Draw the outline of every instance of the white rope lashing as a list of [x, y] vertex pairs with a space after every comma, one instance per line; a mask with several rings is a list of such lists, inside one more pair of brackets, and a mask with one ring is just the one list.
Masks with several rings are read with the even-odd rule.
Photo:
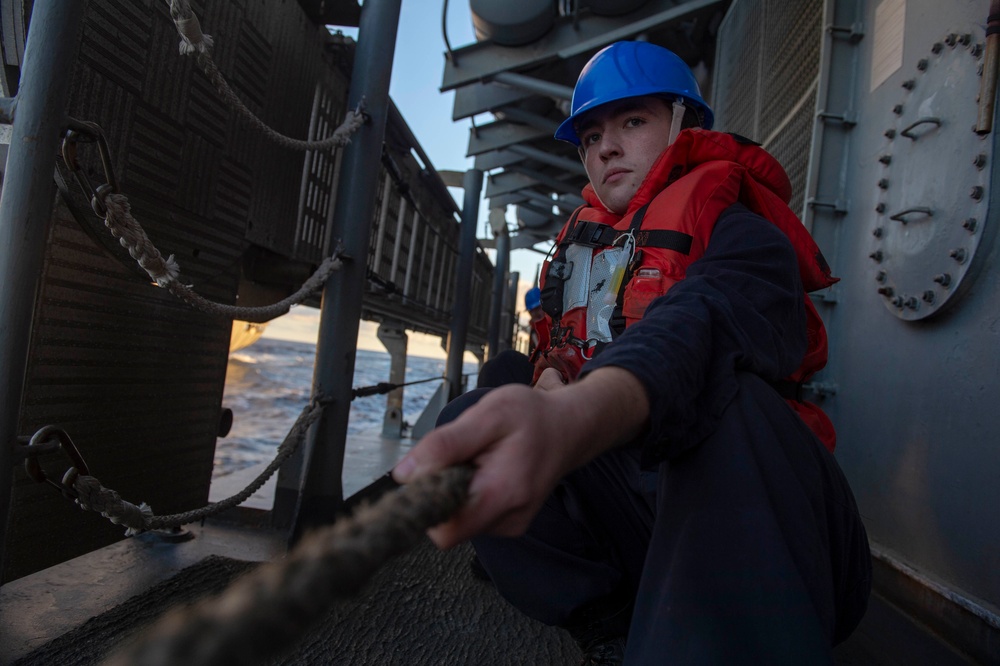
[[180, 268], [172, 254], [165, 259], [131, 214], [131, 208], [127, 197], [119, 193], [110, 193], [102, 201], [107, 212], [105, 224], [111, 233], [147, 273], [155, 283], [192, 307], [208, 314], [259, 323], [269, 321], [288, 312], [293, 305], [299, 304], [322, 287], [330, 275], [342, 266], [339, 247], [335, 249], [334, 254], [324, 259], [315, 271], [296, 292], [282, 300], [267, 306], [251, 307], [237, 306], [213, 302], [197, 294], [190, 285], [183, 284], [179, 279]]
[[194, 55], [197, 62], [225, 102], [242, 117], [245, 122], [278, 144], [293, 150], [323, 150], [346, 145], [354, 132], [364, 124], [366, 117], [363, 110], [364, 102], [363, 98], [357, 109], [348, 111], [344, 120], [331, 136], [316, 140], [304, 140], [292, 138], [280, 133], [269, 126], [248, 108], [229, 85], [211, 57], [212, 37], [203, 33], [197, 17], [191, 8], [188, 0], [169, 0], [170, 13], [181, 39], [178, 51], [183, 55]]

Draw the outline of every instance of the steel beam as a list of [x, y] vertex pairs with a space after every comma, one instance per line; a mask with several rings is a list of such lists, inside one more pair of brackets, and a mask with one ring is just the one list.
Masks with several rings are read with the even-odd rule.
[[509, 147], [508, 151], [555, 167], [572, 174], [586, 176], [586, 170], [582, 163], [578, 160], [554, 155], [546, 151], [527, 145], [517, 145]]
[[0, 467], [0, 573], [3, 569], [4, 542], [10, 508], [15, 448], [37, 286], [43, 268], [47, 234], [55, 192], [53, 176], [61, 132], [65, 128], [70, 79], [77, 53], [87, 2], [64, 2], [60, 0], [35, 0], [31, 21], [31, 30], [22, 65], [17, 102], [17, 118], [13, 124], [3, 188], [0, 198], [0, 308]]
[[456, 121], [479, 114], [489, 112], [501, 107], [519, 102], [531, 96], [529, 92], [495, 84], [477, 82], [460, 88], [455, 91], [452, 120]]
[[548, 174], [543, 172], [518, 165], [512, 165], [507, 171], [520, 174], [534, 180], [548, 188], [561, 193], [575, 195], [579, 193], [584, 185], [584, 183], [563, 181]]
[[517, 192], [491, 197], [486, 197], [490, 199], [490, 209], [500, 209], [505, 208], [510, 205], [515, 205], [528, 200], [527, 192], [531, 190], [518, 190]]
[[550, 138], [553, 134], [548, 131], [508, 122], [498, 121], [470, 129], [470, 138], [467, 153], [468, 158], [487, 152], [504, 148], [520, 143], [533, 141], [544, 138]]
[[607, 45], [684, 19], [692, 14], [726, 4], [729, 0], [692, 0], [679, 4], [674, 0], [652, 0], [638, 10], [622, 16], [608, 17], [586, 14], [575, 18], [570, 16], [559, 19], [551, 30], [529, 48], [513, 48], [500, 46], [488, 41], [475, 43], [454, 51], [456, 57], [446, 61], [441, 90], [446, 91], [493, 77], [502, 72], [521, 70], [552, 60], [568, 58], [595, 50]]
[[452, 320], [446, 367], [446, 377], [449, 388], [449, 400], [457, 398], [461, 392], [463, 360], [466, 345], [471, 307], [472, 277], [476, 252], [476, 231], [478, 220], [479, 204], [483, 181], [483, 173], [475, 169], [468, 170], [464, 179], [464, 198], [459, 249], [459, 257], [455, 280], [455, 294], [452, 312]]
[[500, 72], [493, 77], [494, 81], [528, 92], [552, 98], [558, 101], [571, 101], [573, 94], [572, 87], [513, 72]]
[[545, 117], [538, 114], [527, 111], [515, 106], [509, 106], [501, 109], [497, 109], [497, 114], [502, 114], [505, 119], [530, 126], [544, 131], [550, 135], [554, 135], [559, 126], [559, 122]]
[[361, 13], [359, 33], [351, 79], [348, 108], [355, 108], [364, 97], [370, 121], [358, 131], [344, 150], [344, 161], [334, 219], [347, 258], [342, 268], [331, 275], [324, 287], [313, 380], [313, 396], [331, 399], [320, 418], [309, 430], [304, 454], [303, 481], [291, 535], [294, 540], [308, 527], [332, 522], [343, 505], [342, 473], [359, 326], [366, 275], [366, 263], [376, 192], [372, 185], [378, 181], [382, 150], [390, 102], [388, 92], [395, 47], [401, 0], [382, 0], [365, 3]]
[[492, 287], [492, 295], [488, 334], [488, 358], [493, 358], [499, 353], [500, 348], [502, 317], [503, 307], [506, 293], [507, 277], [510, 259], [511, 239], [504, 224], [496, 236], [496, 253], [494, 280]]
[[509, 171], [504, 171], [490, 176], [488, 182], [485, 194], [486, 198], [492, 198], [500, 195], [512, 193], [524, 189], [528, 189], [540, 184], [532, 178], [526, 175]]
[[505, 167], [523, 160], [524, 157], [515, 153], [511, 150], [499, 150], [477, 155], [474, 162], [475, 168], [484, 171]]

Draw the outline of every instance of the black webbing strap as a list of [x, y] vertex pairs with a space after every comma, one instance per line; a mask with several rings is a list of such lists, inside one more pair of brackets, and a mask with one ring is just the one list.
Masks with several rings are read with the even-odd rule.
[[567, 266], [565, 258], [565, 251], [570, 242], [566, 240], [576, 232], [578, 216], [583, 209], [582, 205], [573, 214], [568, 224], [569, 228], [563, 240], [557, 247], [544, 276], [544, 286], [541, 291], [541, 307], [552, 319], [553, 324], [558, 325], [562, 315], [563, 299], [565, 282], [569, 277], [569, 273], [572, 269], [571, 265]]
[[801, 402], [803, 398], [803, 384], [787, 380], [771, 381], [769, 383], [781, 397], [787, 400], [792, 400]]
[[653, 247], [673, 250], [685, 255], [690, 253], [693, 240], [691, 235], [675, 230], [640, 230], [640, 228], [650, 203], [646, 204], [636, 211], [629, 226], [629, 230], [635, 239], [636, 251], [632, 261], [628, 265], [618, 290], [615, 307], [609, 322], [612, 339], [616, 339], [625, 330], [626, 322], [623, 311], [625, 290], [642, 256], [641, 247]]

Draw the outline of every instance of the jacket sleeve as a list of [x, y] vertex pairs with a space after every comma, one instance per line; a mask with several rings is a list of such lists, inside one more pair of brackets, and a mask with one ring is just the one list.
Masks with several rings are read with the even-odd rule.
[[683, 280], [650, 304], [642, 320], [634, 324], [584, 367], [581, 376], [603, 366], [620, 366], [635, 375], [645, 387], [651, 406], [649, 428], [642, 442], [644, 460], [652, 462], [672, 457], [699, 443], [714, 430], [720, 417], [737, 392], [736, 372], [750, 371], [771, 382], [787, 376], [799, 366], [806, 349], [805, 296], [793, 248], [787, 237], [771, 223], [738, 204], [725, 211], [715, 225], [704, 255], [690, 265]]

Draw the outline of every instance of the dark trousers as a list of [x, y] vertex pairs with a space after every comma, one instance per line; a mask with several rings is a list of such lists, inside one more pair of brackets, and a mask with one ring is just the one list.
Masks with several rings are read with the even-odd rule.
[[[608, 635], [627, 634], [626, 664], [832, 664], [831, 647], [848, 636], [864, 615], [871, 584], [871, 565], [867, 539], [851, 491], [836, 462], [768, 384], [754, 375], [742, 374], [739, 393], [726, 410], [716, 431], [698, 446], [647, 470], [642, 468], [636, 448], [614, 449], [567, 476], [557, 487], [523, 538], [479, 537], [473, 541], [478, 556], [502, 595], [521, 611], [545, 623], [564, 627], [597, 626]], [[480, 389], [459, 399], [443, 420], [452, 418], [483, 394]]]

